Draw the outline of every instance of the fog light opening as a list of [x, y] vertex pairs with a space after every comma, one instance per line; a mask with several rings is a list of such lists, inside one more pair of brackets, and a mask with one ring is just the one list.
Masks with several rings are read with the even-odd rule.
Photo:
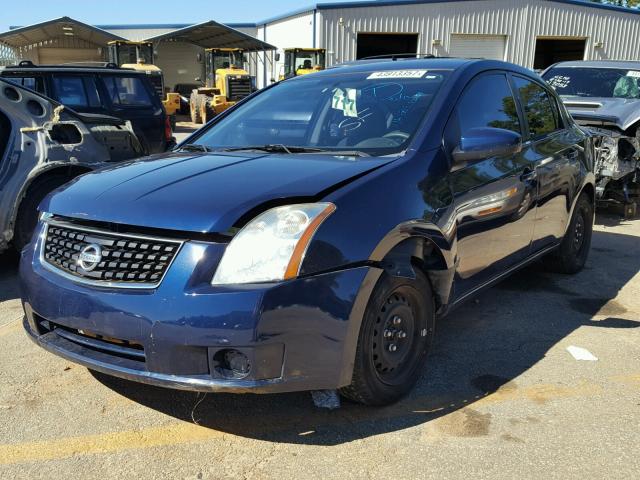
[[222, 350], [215, 355], [216, 365], [217, 363], [216, 369], [220, 375], [230, 379], [244, 379], [250, 374], [251, 368], [251, 364], [249, 358], [243, 353], [237, 350]]

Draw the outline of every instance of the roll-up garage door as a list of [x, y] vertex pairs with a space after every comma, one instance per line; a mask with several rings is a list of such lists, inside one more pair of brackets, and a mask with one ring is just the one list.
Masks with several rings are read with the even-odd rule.
[[481, 58], [497, 60], [505, 60], [505, 54], [506, 36], [459, 34], [451, 34], [451, 41], [450, 54], [452, 57], [475, 58]]
[[40, 48], [38, 52], [38, 63], [42, 65], [51, 65], [78, 62], [85, 62], [104, 61], [97, 47], [95, 48]]

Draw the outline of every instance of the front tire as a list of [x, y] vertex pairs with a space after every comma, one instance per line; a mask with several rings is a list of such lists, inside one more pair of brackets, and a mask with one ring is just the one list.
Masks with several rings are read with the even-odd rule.
[[594, 207], [592, 202], [584, 192], [580, 196], [577, 202], [567, 231], [558, 249], [544, 258], [544, 262], [547, 269], [554, 272], [568, 274], [575, 274], [582, 270], [587, 260], [590, 249], [593, 229], [594, 217]]
[[190, 112], [191, 122], [195, 124], [200, 124], [202, 121], [200, 114], [200, 95], [195, 92], [191, 94], [189, 105], [190, 105]]
[[368, 405], [386, 405], [396, 402], [410, 391], [421, 375], [433, 337], [435, 322], [435, 310], [433, 294], [428, 280], [422, 272], [416, 271], [416, 279], [392, 277], [384, 273], [375, 288], [367, 306], [359, 336], [351, 385], [340, 390], [342, 395], [354, 401]]

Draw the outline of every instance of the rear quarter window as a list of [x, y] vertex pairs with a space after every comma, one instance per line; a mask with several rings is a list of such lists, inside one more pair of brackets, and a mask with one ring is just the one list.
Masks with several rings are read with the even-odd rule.
[[120, 106], [152, 106], [153, 104], [151, 96], [142, 79], [138, 77], [116, 76], [108, 76], [103, 78], [107, 93], [112, 104]]
[[43, 81], [41, 77], [29, 76], [8, 76], [3, 78], [10, 82], [24, 87], [35, 91], [40, 93], [44, 93], [44, 85]]

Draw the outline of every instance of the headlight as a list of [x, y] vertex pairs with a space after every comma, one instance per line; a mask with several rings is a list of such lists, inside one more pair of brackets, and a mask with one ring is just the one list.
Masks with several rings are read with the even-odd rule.
[[227, 248], [212, 280], [212, 285], [240, 284], [277, 281], [295, 278], [298, 274], [308, 246], [315, 232], [320, 225], [337, 208], [331, 203], [312, 203], [277, 207], [263, 213], [251, 221], [237, 233]]

